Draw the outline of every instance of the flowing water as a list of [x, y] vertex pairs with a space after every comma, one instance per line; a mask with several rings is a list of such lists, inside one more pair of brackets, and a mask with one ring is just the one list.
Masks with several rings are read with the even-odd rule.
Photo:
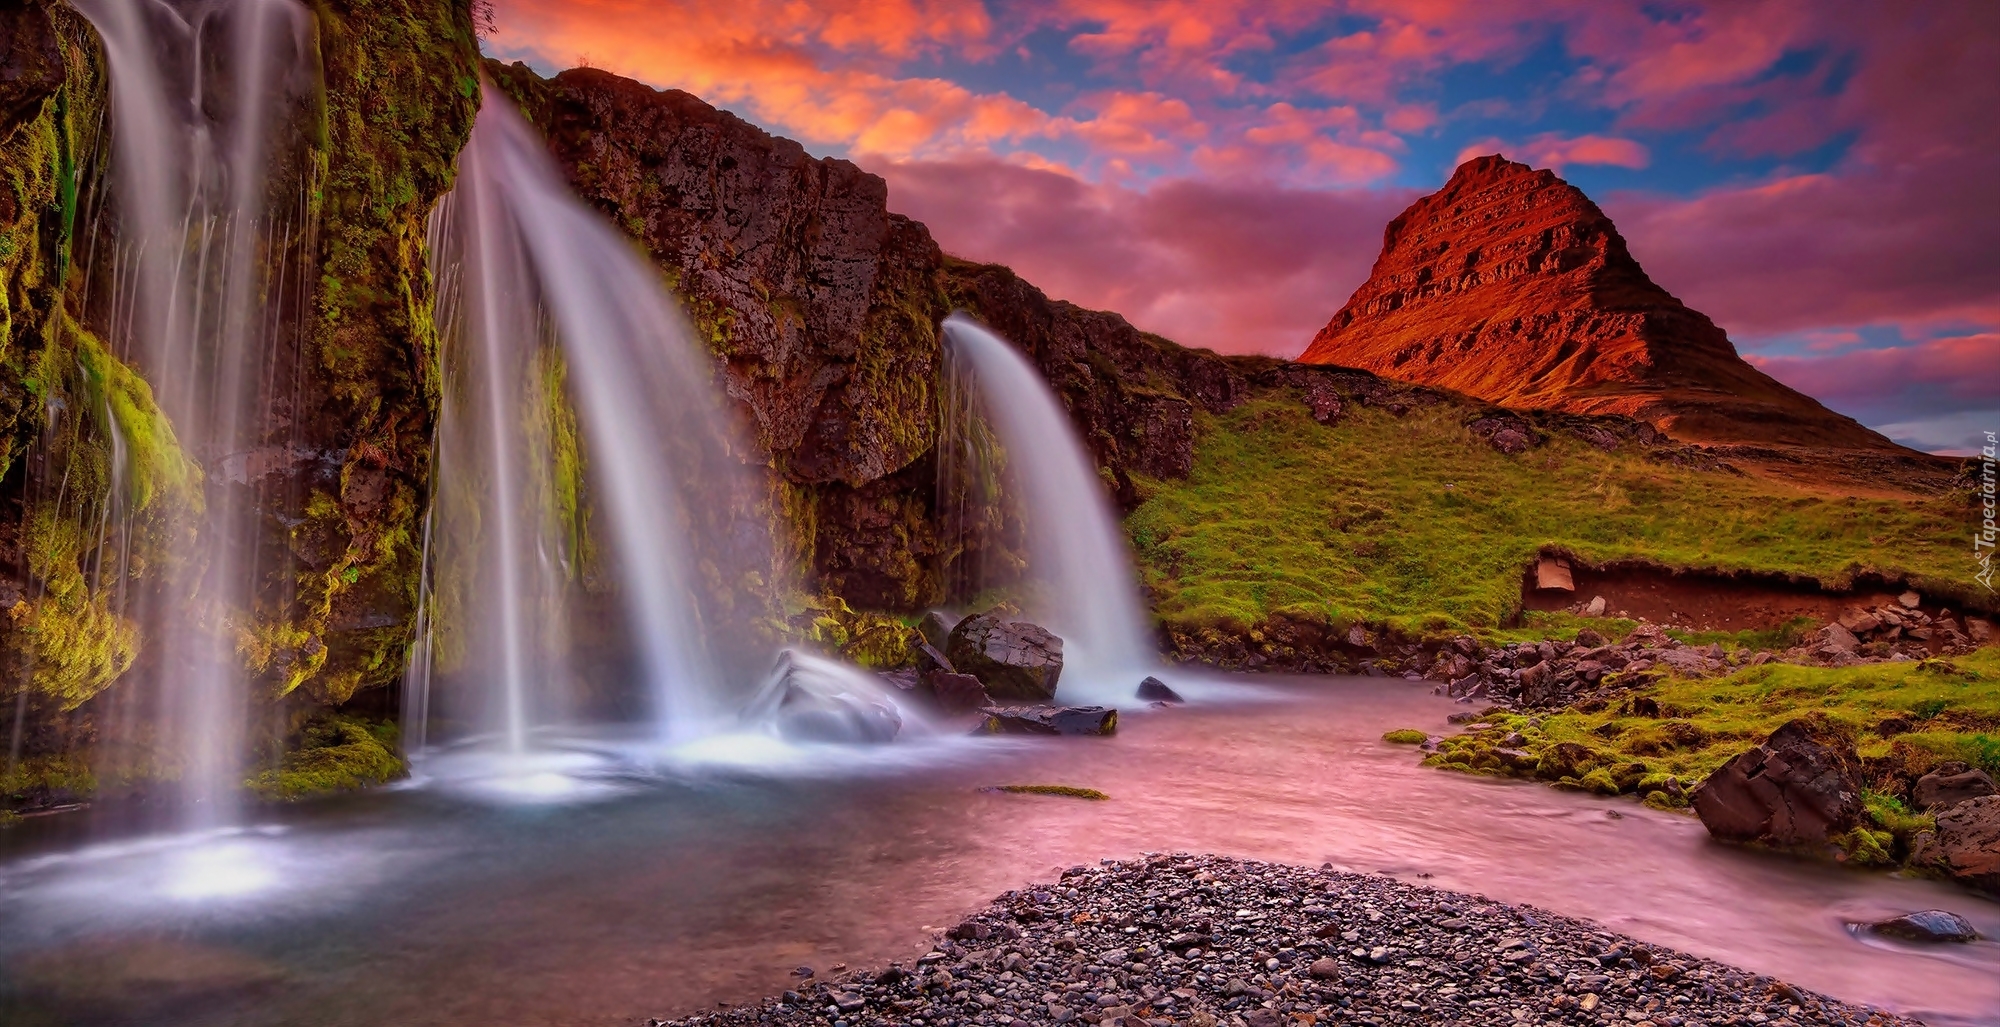
[[[945, 320], [949, 417], [977, 420], [990, 427], [998, 447], [971, 444], [976, 435], [961, 425], [948, 425], [942, 457], [946, 473], [962, 479], [998, 478], [1001, 501], [1013, 503], [1027, 535], [1028, 614], [1064, 640], [1065, 667], [1058, 692], [1062, 701], [1114, 703], [1130, 698], [1134, 684], [1153, 670], [1158, 654], [1141, 611], [1136, 575], [1125, 539], [1104, 485], [1065, 408], [1038, 371], [1016, 347], [962, 313]], [[1004, 465], [996, 469], [967, 468], [988, 460]]]
[[110, 292], [105, 298], [108, 344], [143, 370], [178, 439], [205, 474], [205, 519], [160, 562], [166, 580], [134, 612], [158, 653], [146, 672], [155, 683], [126, 692], [156, 696], [158, 706], [133, 715], [160, 731], [192, 824], [228, 823], [246, 746], [246, 700], [252, 686], [235, 655], [236, 638], [252, 616], [261, 502], [256, 476], [261, 454], [290, 442], [272, 413], [283, 407], [293, 384], [280, 379], [278, 354], [296, 343], [307, 265], [299, 261], [312, 183], [296, 118], [317, 82], [311, 15], [294, 0], [76, 0], [75, 7], [97, 27], [111, 65], [115, 225], [107, 222]]
[[[710, 362], [652, 268], [609, 223], [574, 199], [535, 131], [489, 86], [454, 188], [433, 224], [446, 383], [433, 522], [427, 532], [425, 631], [410, 674], [412, 735], [436, 741], [486, 736], [508, 754], [527, 754], [537, 738], [586, 720], [643, 721], [659, 743], [684, 743], [730, 729], [771, 654], [749, 642], [760, 596], [777, 595], [788, 583], [773, 559], [759, 483], [743, 456], [751, 451], [722, 406]], [[636, 709], [611, 681], [641, 681]], [[605, 653], [632, 654], [623, 665]]]
[[[485, 804], [414, 788], [289, 809], [203, 843], [103, 839], [108, 819], [53, 820], [0, 834], [0, 1021], [33, 1023], [260, 1024], [629, 1024], [777, 992], [793, 966], [870, 965], [921, 954], [931, 936], [1003, 890], [1050, 878], [1063, 866], [1150, 851], [1205, 851], [1375, 872], [1598, 920], [1646, 941], [1728, 961], [1839, 997], [1922, 1013], [1939, 1025], [2000, 1024], [2000, 943], [1931, 949], [1859, 942], [1844, 924], [1932, 906], [1953, 909], [2000, 937], [2000, 906], [1946, 886], [1759, 855], [1710, 843], [1697, 821], [1626, 802], [1420, 768], [1412, 750], [1378, 740], [1389, 727], [1442, 730], [1453, 705], [1402, 681], [1229, 679], [1213, 685], [1240, 702], [1129, 715], [1114, 739], [954, 740], [906, 749], [908, 763], [843, 763], [839, 747], [791, 747], [795, 763], [711, 763], [624, 784], [587, 802]], [[1002, 783], [1058, 783], [1099, 788], [1113, 797], [1105, 803], [978, 791]]]

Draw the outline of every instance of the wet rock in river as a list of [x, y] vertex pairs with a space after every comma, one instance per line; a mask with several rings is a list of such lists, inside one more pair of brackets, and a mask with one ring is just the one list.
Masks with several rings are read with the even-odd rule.
[[1063, 663], [1063, 640], [1037, 625], [1026, 622], [1008, 622], [990, 614], [968, 617], [952, 629], [945, 652], [952, 665], [960, 672], [976, 676], [995, 699], [1045, 702], [1055, 695]]
[[1853, 772], [1857, 761], [1852, 744], [1812, 721], [1796, 720], [1779, 727], [1763, 744], [1739, 754], [1713, 773], [1696, 791], [1692, 800], [1697, 814], [1714, 837], [1731, 841], [1758, 842], [1785, 847], [1824, 845], [1858, 825], [1862, 812], [1860, 789]]
[[957, 622], [956, 618], [950, 618], [938, 611], [933, 610], [926, 613], [919, 623], [918, 631], [929, 645], [940, 651], [948, 649], [950, 635]]
[[1100, 706], [1028, 706], [1024, 707], [990, 707], [983, 711], [988, 717], [979, 730], [989, 734], [1087, 735], [1110, 735], [1116, 732], [1117, 710]]
[[1979, 935], [1969, 921], [1955, 913], [1934, 909], [1907, 914], [1868, 925], [1866, 929], [1875, 934], [1901, 940], [1925, 942], [1971, 942], [1979, 939]]
[[1136, 698], [1142, 701], [1180, 704], [1185, 701], [1181, 696], [1157, 677], [1148, 676], [1139, 685], [1136, 691]]

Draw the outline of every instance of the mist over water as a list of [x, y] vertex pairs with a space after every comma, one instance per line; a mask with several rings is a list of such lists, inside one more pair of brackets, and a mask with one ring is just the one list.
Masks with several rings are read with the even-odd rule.
[[[1062, 702], [1128, 703], [1137, 683], [1160, 663], [1139, 598], [1137, 578], [1128, 545], [1104, 485], [1067, 412], [1034, 365], [1010, 343], [963, 313], [945, 320], [948, 418], [976, 419], [991, 428], [997, 447], [972, 444], [973, 428], [948, 426], [946, 448], [940, 459], [960, 481], [999, 479], [999, 502], [1012, 504], [1024, 526], [1028, 553], [1025, 613], [1064, 640], [1064, 666], [1057, 692]], [[1000, 467], [976, 468], [983, 461]]]

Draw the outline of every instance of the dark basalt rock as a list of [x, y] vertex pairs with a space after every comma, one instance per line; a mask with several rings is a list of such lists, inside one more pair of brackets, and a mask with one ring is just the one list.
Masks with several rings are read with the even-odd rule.
[[1968, 800], [2000, 793], [1992, 778], [1983, 771], [1960, 763], [1951, 763], [1939, 767], [1921, 777], [1912, 788], [1911, 797], [1917, 808], [1929, 810], [1945, 808]]
[[1738, 755], [1713, 773], [1695, 792], [1692, 804], [1712, 836], [1729, 841], [1758, 842], [1784, 847], [1821, 846], [1858, 825], [1863, 808], [1854, 771], [1856, 760], [1852, 745], [1812, 721], [1796, 720], [1779, 727], [1763, 744]]
[[1025, 622], [1008, 622], [991, 615], [968, 617], [952, 630], [945, 653], [954, 667], [979, 679], [993, 698], [1042, 702], [1054, 697], [1063, 664], [1062, 640], [1039, 626]]
[[936, 705], [947, 712], [959, 713], [983, 708], [991, 704], [991, 699], [977, 677], [967, 674], [936, 671], [923, 675], [920, 688], [931, 696]]
[[1180, 704], [1185, 702], [1182, 696], [1156, 677], [1149, 676], [1140, 683], [1136, 691], [1136, 698], [1143, 701], [1173, 704]]
[[918, 631], [929, 645], [941, 652], [948, 647], [950, 634], [958, 621], [954, 618], [949, 618], [938, 611], [933, 610], [926, 613], [918, 624]]
[[1865, 929], [1875, 934], [1901, 940], [1925, 942], [1951, 942], [1964, 943], [1978, 940], [1979, 934], [1967, 920], [1952, 912], [1934, 909], [1911, 913], [1868, 925]]
[[987, 716], [979, 731], [988, 734], [1017, 734], [1083, 736], [1106, 736], [1116, 733], [1117, 710], [1100, 706], [1067, 707], [1063, 706], [1030, 706], [1026, 707], [990, 707], [984, 710]]
[[1921, 834], [1913, 845], [1911, 863], [1937, 866], [1964, 884], [2000, 896], [2000, 795], [1988, 795], [1956, 803], [1936, 815], [1936, 831]]

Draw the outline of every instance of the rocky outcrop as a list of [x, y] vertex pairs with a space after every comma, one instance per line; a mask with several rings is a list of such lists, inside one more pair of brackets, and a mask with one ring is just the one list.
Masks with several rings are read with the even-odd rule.
[[957, 671], [975, 676], [994, 699], [1045, 702], [1055, 696], [1063, 664], [1063, 641], [1038, 625], [1005, 620], [991, 614], [968, 617], [952, 630], [946, 654]]
[[1721, 328], [1655, 284], [1635, 260], [1609, 218], [1578, 189], [1547, 171], [1488, 155], [1465, 162], [1442, 189], [1418, 201], [1387, 225], [1383, 248], [1370, 276], [1305, 350], [1300, 361], [1363, 368], [1386, 376], [1443, 387], [1513, 407], [1631, 415], [1686, 441], [1897, 450], [1890, 441], [1774, 380], [1741, 359]]
[[1713, 837], [1729, 841], [1754, 842], [1785, 848], [1823, 847], [1860, 825], [1863, 811], [1852, 743], [1818, 722], [1797, 719], [1780, 727], [1761, 745], [1741, 753], [1713, 773], [1693, 794], [1694, 809]]

